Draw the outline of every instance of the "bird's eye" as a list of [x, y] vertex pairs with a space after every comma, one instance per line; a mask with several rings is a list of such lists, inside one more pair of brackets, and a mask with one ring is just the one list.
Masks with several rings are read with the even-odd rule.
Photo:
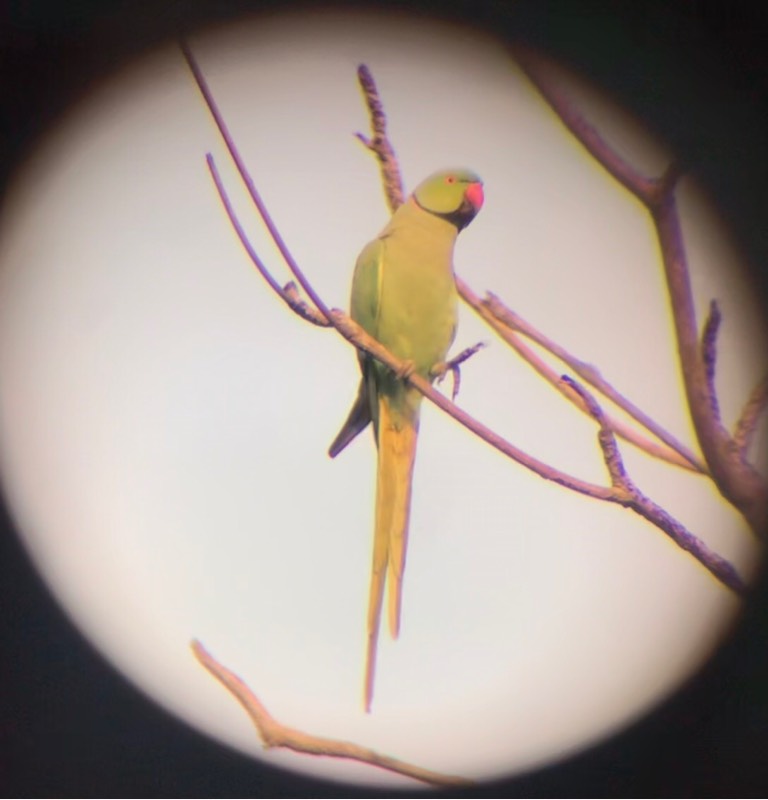
[[455, 176], [451, 175], [450, 175], [446, 177], [446, 183], [451, 184], [455, 183]]

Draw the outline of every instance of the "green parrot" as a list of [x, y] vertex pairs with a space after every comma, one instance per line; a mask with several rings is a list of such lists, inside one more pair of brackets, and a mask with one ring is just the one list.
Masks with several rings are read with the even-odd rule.
[[[457, 296], [453, 268], [453, 251], [458, 232], [469, 224], [483, 204], [483, 183], [472, 171], [458, 169], [437, 172], [424, 180], [397, 210], [381, 233], [363, 249], [356, 263], [351, 292], [351, 317], [411, 370], [431, 382], [435, 377], [435, 368], [444, 362], [455, 335], [457, 320]], [[422, 395], [393, 372], [367, 355], [358, 352], [362, 378], [357, 398], [339, 434], [329, 448], [329, 455], [334, 458], [372, 421], [378, 456], [374, 543], [367, 627], [367, 652], [364, 695], [365, 711], [371, 711], [379, 623], [385, 583], [389, 581], [388, 608], [390, 634], [396, 639], [399, 631], [403, 573], [405, 564], [412, 481]]]

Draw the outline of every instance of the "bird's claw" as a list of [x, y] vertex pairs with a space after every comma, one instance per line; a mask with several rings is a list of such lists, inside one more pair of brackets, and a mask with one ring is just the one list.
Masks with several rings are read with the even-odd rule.
[[438, 384], [442, 383], [448, 373], [451, 372], [453, 376], [453, 385], [451, 398], [453, 402], [458, 394], [461, 383], [461, 376], [460, 365], [469, 358], [483, 348], [487, 346], [487, 342], [478, 342], [478, 343], [464, 350], [452, 359], [446, 362], [439, 362], [432, 367], [430, 371], [432, 378], [437, 380]]
[[413, 374], [415, 370], [415, 363], [411, 360], [407, 360], [402, 363], [401, 367], [397, 370], [395, 372], [396, 377], [401, 380], [405, 380]]

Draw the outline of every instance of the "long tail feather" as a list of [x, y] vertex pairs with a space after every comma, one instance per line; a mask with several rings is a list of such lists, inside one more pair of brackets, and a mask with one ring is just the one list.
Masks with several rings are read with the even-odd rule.
[[368, 620], [368, 645], [365, 684], [365, 709], [370, 712], [373, 690], [376, 655], [385, 580], [389, 580], [388, 597], [388, 615], [391, 635], [396, 638], [399, 632], [403, 574], [405, 565], [411, 497], [411, 488], [417, 438], [417, 420], [399, 415], [393, 417], [389, 398], [380, 395], [378, 426], [378, 463], [374, 542]]

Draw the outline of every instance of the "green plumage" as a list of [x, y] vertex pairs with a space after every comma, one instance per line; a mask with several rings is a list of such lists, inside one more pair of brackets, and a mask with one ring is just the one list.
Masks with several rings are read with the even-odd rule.
[[[483, 203], [481, 180], [466, 169], [440, 172], [425, 180], [396, 212], [379, 236], [364, 248], [357, 261], [352, 285], [351, 316], [369, 334], [426, 380], [432, 380], [432, 368], [444, 361], [455, 334], [457, 318], [457, 295], [453, 272], [453, 250], [458, 232], [470, 222]], [[358, 396], [345, 424], [328, 452], [334, 457], [372, 420], [378, 452], [376, 524], [368, 625], [368, 652], [366, 674], [366, 709], [370, 708], [380, 612], [386, 573], [389, 580], [389, 618], [392, 635], [397, 636], [400, 618], [400, 601], [407, 540], [412, 475], [422, 395], [387, 368], [365, 355], [359, 356], [363, 376]]]

